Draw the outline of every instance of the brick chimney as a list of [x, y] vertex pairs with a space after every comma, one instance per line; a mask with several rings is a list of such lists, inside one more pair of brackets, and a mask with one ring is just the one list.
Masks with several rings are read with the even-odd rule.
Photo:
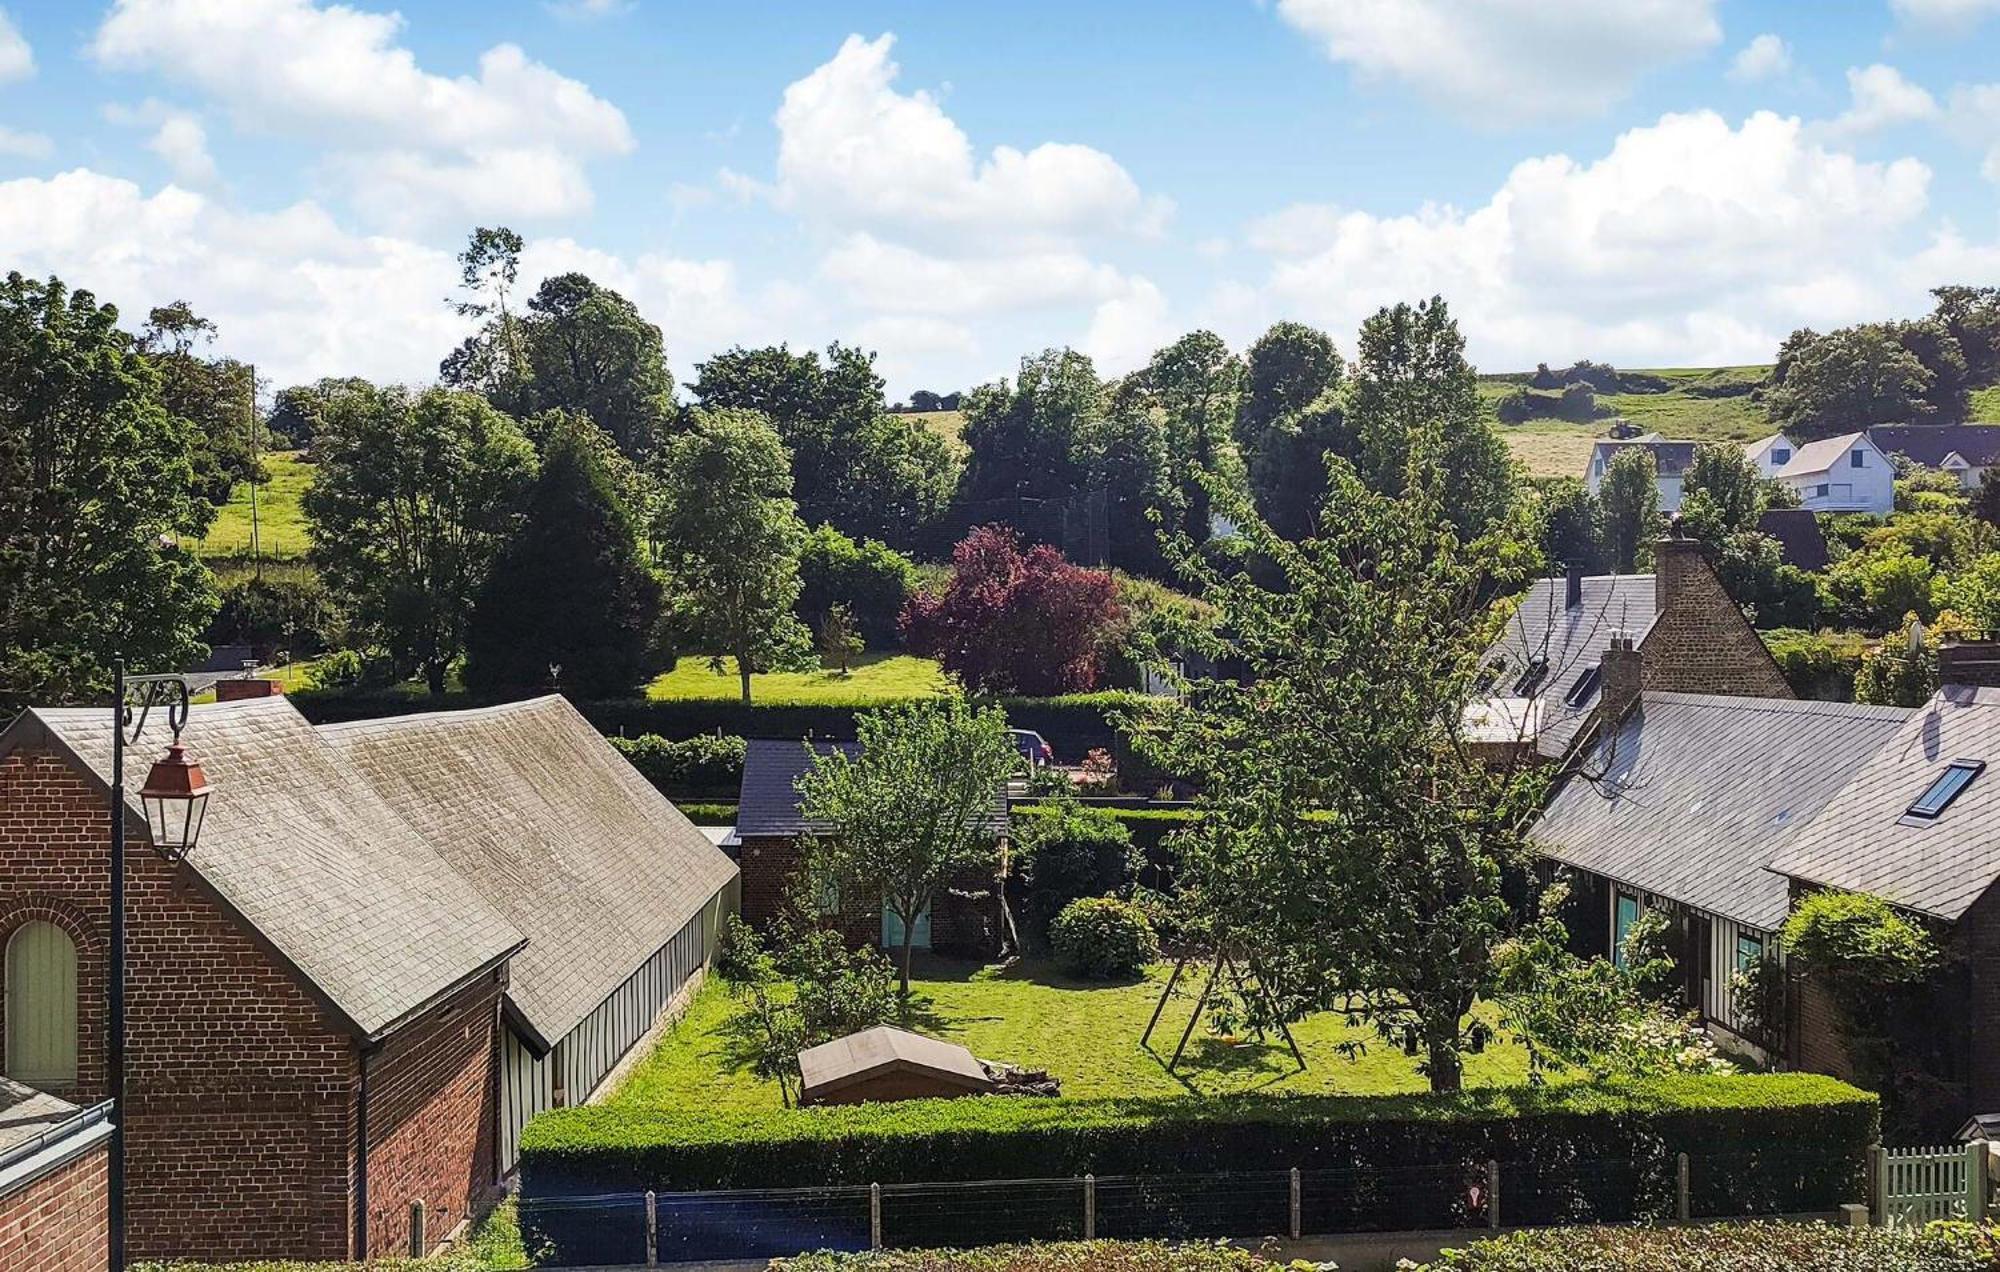
[[217, 703], [253, 699], [259, 699], [282, 695], [284, 691], [282, 683], [276, 680], [260, 678], [219, 679], [214, 685]]
[[1946, 636], [1938, 649], [1939, 684], [1984, 687], [2000, 687], [2000, 640], [1991, 639], [1967, 640]]
[[1654, 545], [1655, 611], [1663, 613], [1685, 590], [1692, 574], [1709, 571], [1700, 541], [1671, 535], [1657, 540]]
[[1582, 583], [1584, 576], [1582, 565], [1575, 563], [1569, 563], [1566, 568], [1566, 609], [1573, 611], [1580, 609], [1582, 605]]
[[1641, 655], [1630, 632], [1619, 630], [1612, 633], [1610, 644], [1601, 656], [1599, 684], [1599, 723], [1606, 727], [1613, 727], [1625, 717], [1640, 698], [1642, 682], [1642, 664]]

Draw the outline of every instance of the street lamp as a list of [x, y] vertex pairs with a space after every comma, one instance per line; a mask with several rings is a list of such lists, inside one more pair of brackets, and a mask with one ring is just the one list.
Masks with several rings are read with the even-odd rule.
[[174, 737], [165, 756], [154, 764], [140, 793], [154, 846], [171, 859], [180, 860], [193, 850], [204, 820], [209, 789], [199, 764], [189, 757], [179, 739], [189, 714], [191, 691], [186, 679], [178, 674], [126, 676], [122, 660], [115, 662], [110, 814], [110, 938], [108, 954], [108, 997], [107, 1094], [112, 1103], [108, 1171], [109, 1265], [111, 1272], [122, 1272], [125, 1265], [125, 926], [125, 810], [124, 753], [128, 743], [136, 745], [154, 708], [163, 709]]

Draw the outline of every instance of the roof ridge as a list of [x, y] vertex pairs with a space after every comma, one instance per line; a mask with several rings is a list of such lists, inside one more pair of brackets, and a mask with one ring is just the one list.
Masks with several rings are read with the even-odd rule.
[[1789, 699], [1660, 690], [1643, 690], [1640, 702], [1664, 702], [1712, 709], [1753, 712], [1839, 715], [1903, 721], [1915, 715], [1923, 709], [1885, 705], [1842, 702], [1813, 699]]
[[534, 697], [473, 707], [439, 708], [428, 711], [366, 717], [340, 721], [330, 721], [313, 726], [317, 731], [343, 731], [367, 728], [395, 728], [418, 723], [445, 723], [520, 712], [558, 702], [575, 709], [562, 694], [553, 692]]

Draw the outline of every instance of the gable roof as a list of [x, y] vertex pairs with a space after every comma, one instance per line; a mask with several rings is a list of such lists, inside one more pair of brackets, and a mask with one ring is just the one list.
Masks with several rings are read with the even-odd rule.
[[[227, 908], [243, 918], [357, 1034], [374, 1037], [521, 947], [523, 934], [441, 859], [286, 699], [280, 697], [192, 707], [182, 738], [202, 765], [212, 788], [200, 841], [184, 863]], [[47, 745], [67, 754], [100, 789], [108, 792], [113, 737], [107, 709], [30, 709], [0, 733], [0, 754], [25, 745]], [[166, 739], [163, 721], [125, 750], [131, 840], [143, 842], [145, 821], [135, 796]]]
[[1955, 454], [1971, 467], [1984, 467], [2000, 463], [2000, 425], [1955, 424], [1951, 425], [1920, 425], [1880, 426], [1869, 429], [1866, 434], [1877, 447], [1887, 453], [1898, 454], [1927, 467], [1941, 467], [1947, 458]]
[[1759, 439], [1743, 443], [1742, 450], [1745, 456], [1753, 462], [1759, 461], [1766, 451], [1782, 444], [1788, 451], [1794, 449], [1788, 437], [1781, 432], [1776, 432]]
[[1755, 530], [1773, 538], [1780, 545], [1783, 562], [1808, 571], [1819, 571], [1825, 569], [1830, 560], [1827, 544], [1816, 513], [1806, 508], [1770, 508], [1761, 514]]
[[1829, 471], [1842, 457], [1858, 443], [1876, 449], [1863, 432], [1855, 432], [1810, 442], [1795, 450], [1790, 461], [1778, 470], [1776, 476], [1780, 478], [1801, 478]]
[[889, 1073], [916, 1073], [971, 1092], [990, 1091], [994, 1082], [967, 1047], [888, 1026], [876, 1026], [798, 1052], [802, 1100], [809, 1101]]
[[1821, 816], [1791, 840], [1770, 864], [1773, 870], [1810, 883], [1873, 893], [1895, 905], [1954, 921], [2000, 876], [2000, 773], [1981, 774], [1935, 819], [1910, 818], [1905, 812], [1954, 759], [1965, 758], [2000, 765], [2000, 690], [1947, 685], [1911, 716], [1830, 801]]
[[1602, 438], [1595, 440], [1593, 448], [1593, 461], [1600, 459], [1607, 466], [1619, 451], [1628, 448], [1642, 448], [1651, 451], [1655, 462], [1657, 478], [1680, 477], [1692, 463], [1698, 442], [1666, 439], [1655, 431], [1633, 438]]
[[1809, 701], [1647, 692], [1615, 733], [1599, 740], [1587, 768], [1601, 779], [1572, 776], [1561, 788], [1532, 833], [1545, 855], [1566, 864], [1765, 930], [1776, 930], [1788, 908], [1788, 884], [1766, 868], [1782, 846], [1795, 841], [1850, 779], [1915, 713], [1907, 709]]
[[[852, 758], [860, 753], [859, 743], [770, 739], [750, 739], [747, 743], [744, 771], [739, 794], [736, 831], [738, 837], [763, 836], [777, 837], [794, 836], [825, 829], [823, 825], [808, 822], [801, 814], [796, 783], [812, 766], [812, 756], [838, 752]], [[984, 828], [1004, 834], [1010, 824], [1005, 783], [997, 784]]]
[[529, 939], [510, 964], [506, 1004], [516, 1028], [542, 1051], [561, 1039], [682, 928], [736, 874], [736, 866], [661, 793], [637, 773], [564, 698], [551, 696], [501, 706], [322, 725], [318, 731], [451, 867]]
[[[1529, 589], [1481, 661], [1501, 670], [1493, 688], [1496, 697], [1515, 697], [1515, 682], [1535, 658], [1545, 659], [1548, 672], [1537, 694], [1541, 701], [1533, 734], [1543, 755], [1561, 756], [1589, 718], [1597, 697], [1594, 689], [1573, 705], [1566, 700], [1580, 677], [1598, 666], [1614, 632], [1627, 631], [1639, 638], [1656, 618], [1657, 590], [1654, 574], [1586, 576], [1580, 581], [1582, 596], [1579, 606], [1567, 607], [1567, 578], [1542, 579]], [[1521, 719], [1518, 709], [1508, 718]]]

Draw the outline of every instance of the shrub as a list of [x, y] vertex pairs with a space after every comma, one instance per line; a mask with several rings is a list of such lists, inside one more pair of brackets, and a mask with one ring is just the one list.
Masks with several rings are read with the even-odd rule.
[[887, 1250], [850, 1253], [822, 1251], [772, 1261], [771, 1272], [1266, 1272], [1278, 1266], [1248, 1250], [1221, 1243], [1172, 1243], [1161, 1241], [1104, 1241], [978, 1247], [971, 1249]]
[[613, 737], [608, 741], [654, 786], [669, 797], [693, 795], [736, 794], [740, 787], [747, 747], [743, 737], [722, 735], [701, 735], [674, 742], [651, 733], [631, 738]]
[[1924, 1229], [1854, 1229], [1817, 1224], [1773, 1223], [1734, 1223], [1692, 1227], [1658, 1228], [1560, 1228], [1518, 1232], [1449, 1251], [1416, 1272], [1775, 1272], [1785, 1268], [1804, 1272], [1969, 1272], [2000, 1268], [1993, 1238], [1963, 1225], [1937, 1225]]
[[853, 540], [831, 525], [823, 525], [806, 536], [799, 551], [800, 594], [794, 608], [798, 616], [817, 632], [834, 605], [844, 603], [865, 642], [878, 650], [896, 644], [898, 618], [908, 598], [916, 587], [916, 568], [910, 559], [875, 539]]
[[1144, 912], [1134, 904], [1109, 897], [1086, 897], [1072, 902], [1058, 913], [1049, 930], [1051, 948], [1060, 963], [1069, 973], [1091, 979], [1110, 979], [1136, 976], [1160, 953], [1157, 938]]
[[248, 644], [262, 656], [279, 649], [287, 650], [294, 661], [310, 656], [325, 647], [325, 634], [332, 621], [331, 606], [324, 587], [313, 575], [296, 578], [249, 577], [228, 584], [220, 590], [220, 606], [209, 628], [207, 640], [211, 645]]
[[1854, 695], [1855, 680], [1869, 642], [1857, 633], [1827, 631], [1816, 633], [1795, 628], [1779, 628], [1761, 633], [1762, 637], [1792, 690], [1801, 697], [1829, 701], [1851, 701]]
[[1049, 803], [1047, 812], [1022, 821], [1016, 834], [1023, 898], [1022, 912], [1029, 939], [1039, 945], [1047, 943], [1049, 925], [1072, 901], [1109, 894], [1128, 883], [1138, 867], [1132, 850], [1133, 836], [1127, 825], [1106, 809], [1086, 808], [1070, 797]]
[[302, 673], [307, 690], [338, 690], [359, 687], [368, 680], [368, 669], [361, 655], [357, 651], [343, 649], [334, 651], [308, 666]]

